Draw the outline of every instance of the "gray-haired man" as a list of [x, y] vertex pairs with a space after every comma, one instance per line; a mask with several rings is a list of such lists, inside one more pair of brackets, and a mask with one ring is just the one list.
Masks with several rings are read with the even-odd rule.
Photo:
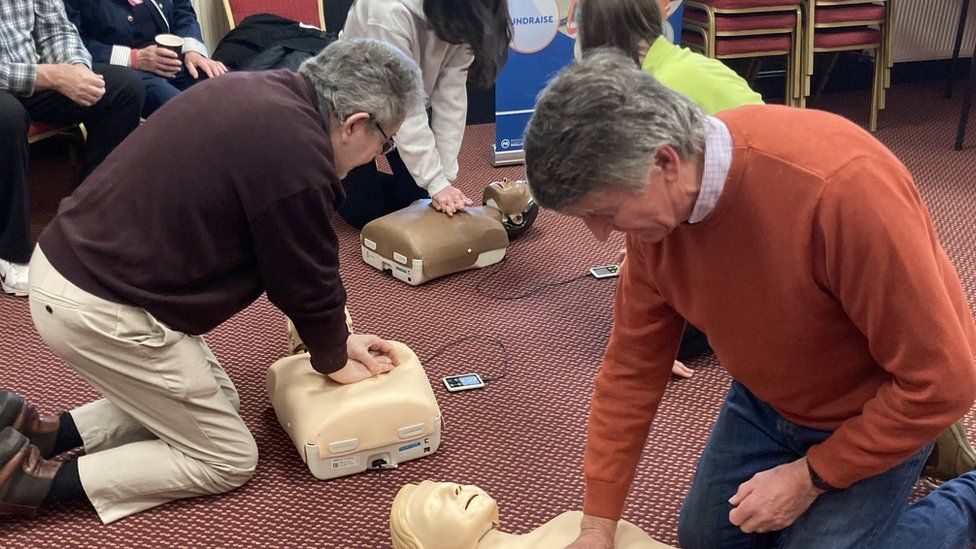
[[581, 218], [597, 238], [605, 239], [613, 230], [626, 232], [628, 253], [618, 283], [612, 331], [591, 404], [584, 468], [586, 487], [582, 533], [573, 548], [611, 548], [614, 528], [625, 502], [652, 419], [664, 392], [685, 322], [701, 327], [734, 380], [698, 465], [694, 481], [682, 507], [678, 535], [682, 548], [755, 547], [965, 547], [976, 535], [976, 471], [965, 472], [909, 508], [904, 504], [937, 435], [970, 409], [976, 390], [976, 328], [956, 272], [938, 243], [932, 224], [907, 170], [882, 144], [850, 122], [828, 113], [775, 106], [748, 106], [706, 117], [689, 99], [662, 86], [619, 52], [599, 52], [559, 75], [540, 97], [525, 138], [527, 175], [539, 205]]
[[[106, 398], [54, 417], [38, 416], [32, 407], [11, 393], [0, 395], [0, 418], [11, 424], [0, 436], [0, 513], [34, 513], [43, 502], [87, 497], [105, 523], [174, 499], [230, 491], [250, 479], [257, 461], [257, 446], [239, 414], [238, 392], [201, 337], [266, 292], [270, 301], [289, 315], [310, 350], [313, 367], [341, 383], [351, 383], [390, 369], [398, 363], [389, 343], [374, 336], [348, 334], [344, 315], [345, 293], [338, 273], [338, 242], [329, 221], [344, 195], [339, 180], [350, 170], [384, 151], [406, 115], [421, 99], [420, 69], [398, 50], [374, 40], [336, 41], [296, 72], [280, 71], [232, 74], [197, 85], [175, 99], [140, 128], [67, 200], [40, 239], [31, 267], [31, 311], [38, 331], [51, 348]], [[87, 455], [61, 465], [40, 459], [83, 445]]]

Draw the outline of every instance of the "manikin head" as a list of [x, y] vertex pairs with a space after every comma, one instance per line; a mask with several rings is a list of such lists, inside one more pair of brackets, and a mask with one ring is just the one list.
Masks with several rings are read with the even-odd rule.
[[309, 78], [318, 95], [319, 107], [327, 125], [334, 155], [334, 169], [341, 179], [353, 168], [366, 163], [387, 150], [392, 144], [391, 140], [410, 111], [421, 108], [424, 93], [419, 69], [414, 61], [391, 45], [376, 40], [362, 39], [343, 39], [332, 43], [321, 52], [301, 65], [299, 72]]
[[401, 488], [395, 498], [391, 509], [390, 524], [393, 549], [474, 549], [482, 537], [498, 523], [498, 504], [481, 489], [474, 486], [426, 480], [418, 484], [408, 484]]
[[526, 232], [532, 225], [538, 213], [538, 207], [531, 195], [531, 191], [524, 180], [511, 180], [506, 178], [501, 181], [491, 182], [483, 193], [483, 204], [499, 211], [502, 221], [510, 240], [514, 240]]
[[665, 87], [640, 69], [623, 52], [610, 48], [602, 48], [561, 72], [541, 94], [525, 134], [526, 171], [533, 196], [540, 206], [582, 219], [596, 238], [606, 240], [612, 231], [624, 231], [648, 242], [658, 242], [690, 217], [700, 185], [701, 164], [706, 122], [702, 111], [686, 97]]

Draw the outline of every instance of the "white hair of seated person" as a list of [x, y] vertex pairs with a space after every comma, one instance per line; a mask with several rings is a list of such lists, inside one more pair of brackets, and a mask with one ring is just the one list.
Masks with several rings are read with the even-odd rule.
[[[536, 549], [565, 547], [579, 535], [582, 513], [578, 511], [562, 513], [526, 535], [511, 534], [494, 529], [499, 523], [498, 506], [494, 499], [478, 487], [426, 480], [418, 484], [408, 484], [401, 488], [394, 500], [391, 510], [390, 522], [392, 549], [509, 549], [532, 548]], [[654, 540], [633, 524], [622, 520], [618, 524], [614, 547], [618, 549], [654, 549], [669, 547]]]

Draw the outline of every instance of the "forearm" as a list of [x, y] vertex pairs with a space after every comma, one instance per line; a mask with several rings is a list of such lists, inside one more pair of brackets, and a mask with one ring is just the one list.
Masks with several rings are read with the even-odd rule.
[[36, 67], [36, 75], [34, 85], [34, 91], [57, 90], [63, 82], [63, 76], [62, 65], [56, 64], [38, 64]]

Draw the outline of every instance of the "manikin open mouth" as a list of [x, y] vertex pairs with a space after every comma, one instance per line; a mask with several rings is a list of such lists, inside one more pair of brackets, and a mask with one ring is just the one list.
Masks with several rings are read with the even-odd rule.
[[478, 494], [472, 494], [468, 499], [465, 505], [464, 509], [467, 510], [472, 501], [477, 497], [478, 497]]

